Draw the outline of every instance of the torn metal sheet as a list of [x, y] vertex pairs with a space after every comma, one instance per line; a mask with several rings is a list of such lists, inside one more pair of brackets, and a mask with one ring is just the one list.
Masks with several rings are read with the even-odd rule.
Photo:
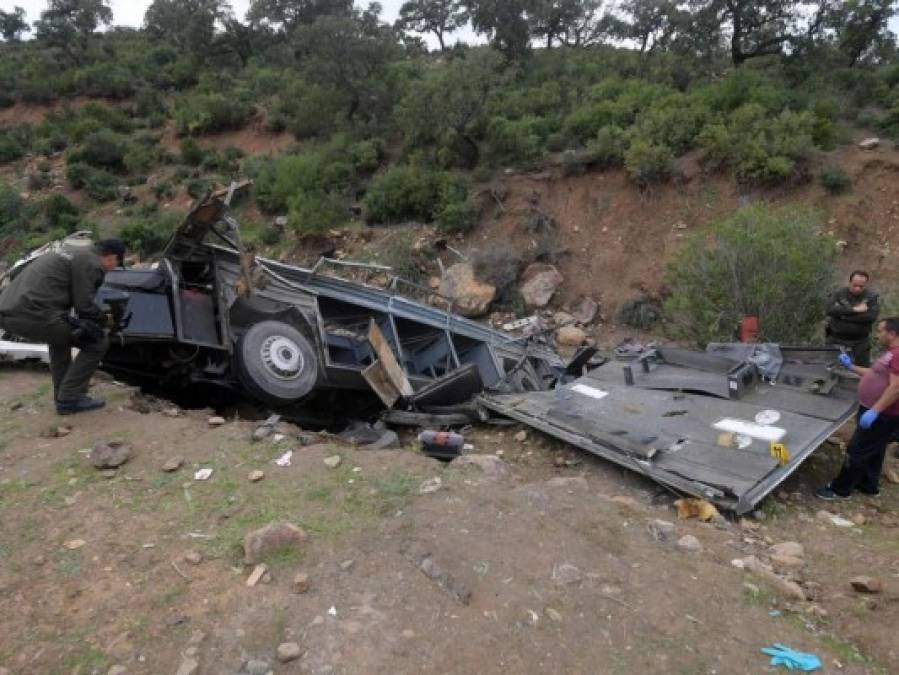
[[[487, 409], [517, 420], [578, 447], [632, 469], [677, 490], [705, 498], [741, 514], [750, 510], [799, 466], [825, 440], [851, 416], [855, 408], [855, 385], [851, 380], [837, 376], [829, 369], [837, 350], [782, 348], [783, 364], [773, 383], [762, 380], [755, 364], [716, 354], [679, 350], [642, 362], [610, 362], [555, 390], [503, 395], [486, 394], [478, 399]], [[787, 447], [790, 460], [782, 467], [768, 446], [775, 440]], [[819, 379], [837, 382], [827, 395], [812, 392], [807, 384]], [[776, 426], [759, 423], [774, 419], [776, 414]], [[738, 376], [736, 390], [729, 384]]]

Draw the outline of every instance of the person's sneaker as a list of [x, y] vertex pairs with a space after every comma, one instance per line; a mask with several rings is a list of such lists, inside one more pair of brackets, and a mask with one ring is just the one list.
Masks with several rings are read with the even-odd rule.
[[99, 399], [95, 399], [85, 395], [83, 395], [77, 399], [70, 401], [56, 401], [56, 410], [58, 415], [67, 415], [90, 411], [99, 409], [105, 407], [105, 401]]
[[827, 501], [842, 500], [850, 499], [850, 495], [842, 495], [834, 491], [829, 484], [815, 490], [815, 495], [819, 498]]

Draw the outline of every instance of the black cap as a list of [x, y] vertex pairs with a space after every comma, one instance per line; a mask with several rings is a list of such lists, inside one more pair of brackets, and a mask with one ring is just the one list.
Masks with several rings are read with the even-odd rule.
[[123, 264], [123, 260], [126, 252], [126, 247], [123, 241], [117, 238], [101, 239], [95, 246], [96, 251], [100, 256], [113, 255], [117, 255], [120, 265]]

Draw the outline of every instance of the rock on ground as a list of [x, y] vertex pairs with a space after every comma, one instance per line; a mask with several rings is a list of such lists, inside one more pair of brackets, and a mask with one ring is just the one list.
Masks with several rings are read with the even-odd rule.
[[117, 468], [126, 462], [131, 458], [131, 450], [130, 446], [120, 442], [115, 441], [107, 443], [102, 441], [95, 444], [89, 455], [89, 460], [94, 467], [101, 469]]
[[190, 658], [185, 658], [181, 663], [175, 675], [193, 675], [198, 672], [199, 667], [199, 663], [197, 660]]
[[283, 643], [277, 647], [277, 655], [278, 659], [282, 664], [299, 658], [301, 654], [300, 646], [294, 642], [289, 642], [287, 643]]
[[552, 265], [541, 263], [532, 263], [525, 270], [522, 276], [520, 292], [528, 308], [542, 308], [547, 306], [558, 288], [564, 282], [564, 278], [558, 270]]
[[300, 594], [307, 592], [309, 589], [309, 577], [307, 573], [297, 573], [293, 579], [293, 591]]
[[674, 524], [668, 521], [657, 519], [653, 519], [647, 526], [649, 532], [652, 538], [657, 541], [663, 543], [668, 543], [674, 540], [676, 533], [676, 528]]
[[306, 533], [300, 528], [290, 523], [284, 522], [270, 524], [260, 529], [252, 531], [246, 534], [244, 541], [245, 562], [250, 565], [259, 563], [267, 556], [278, 551], [300, 546], [307, 538]]
[[165, 472], [173, 472], [177, 470], [182, 466], [184, 462], [184, 458], [180, 456], [176, 456], [169, 459], [163, 464], [162, 469]]
[[588, 324], [594, 320], [599, 308], [598, 304], [592, 298], [586, 297], [582, 297], [571, 309], [571, 313], [575, 320], [582, 324]]
[[484, 474], [490, 477], [497, 478], [505, 475], [509, 473], [509, 466], [500, 458], [494, 455], [480, 454], [462, 455], [455, 459], [450, 463], [450, 467], [457, 468], [462, 468], [474, 466], [481, 470]]
[[858, 145], [861, 149], [870, 150], [874, 149], [878, 147], [880, 142], [879, 138], [871, 137], [860, 141]]
[[584, 330], [572, 325], [561, 327], [557, 332], [556, 339], [559, 345], [577, 347], [581, 346], [586, 341], [587, 336]]
[[800, 543], [791, 541], [774, 544], [770, 548], [770, 553], [773, 555], [786, 556], [794, 558], [804, 558], [804, 548]]
[[476, 277], [471, 263], [461, 262], [451, 266], [445, 271], [440, 283], [438, 292], [443, 296], [453, 301], [453, 311], [467, 317], [478, 317], [486, 314], [490, 305], [496, 295], [496, 289], [493, 285], [479, 281]]
[[697, 553], [702, 552], [703, 548], [699, 540], [695, 536], [688, 534], [680, 538], [677, 543], [677, 547], [682, 551], [689, 553]]
[[855, 591], [862, 593], [869, 593], [873, 594], [882, 592], [883, 587], [882, 582], [878, 579], [868, 576], [858, 576], [850, 579], [850, 584]]

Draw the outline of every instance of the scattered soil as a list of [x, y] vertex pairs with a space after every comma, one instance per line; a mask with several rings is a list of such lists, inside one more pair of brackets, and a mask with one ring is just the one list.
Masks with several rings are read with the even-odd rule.
[[[236, 673], [247, 659], [264, 659], [276, 673], [472, 673], [546, 673], [747, 673], [774, 672], [758, 649], [778, 641], [821, 656], [825, 672], [885, 673], [899, 670], [894, 631], [899, 615], [898, 486], [886, 485], [882, 498], [826, 505], [847, 518], [864, 514], [864, 526], [843, 530], [814, 518], [822, 504], [809, 497], [809, 489], [835, 468], [836, 454], [825, 445], [763, 509], [752, 528], [676, 520], [672, 495], [640, 477], [529, 431], [525, 441], [514, 440], [518, 428], [477, 428], [466, 437], [480, 454], [501, 453], [508, 471], [495, 476], [473, 467], [463, 469], [424, 458], [410, 443], [400, 451], [361, 451], [312, 434], [287, 425], [283, 441], [250, 442], [254, 423], [231, 419], [221, 428], [207, 425], [208, 411], [190, 411], [173, 418], [163, 405], [144, 415], [127, 407], [132, 390], [104, 379], [94, 389], [109, 402], [103, 411], [62, 419], [53, 414], [44, 371], [3, 367], [0, 378], [0, 515], [0, 665], [18, 673], [104, 673], [113, 665], [124, 665], [129, 673], [172, 673], [193, 648], [202, 673]], [[802, 579], [820, 584], [814, 602], [787, 601], [760, 580], [731, 566], [731, 559], [753, 554], [765, 557], [770, 542], [799, 541], [806, 549]], [[239, 547], [246, 531], [280, 520], [296, 523], [310, 535], [304, 548], [267, 560], [272, 580], [249, 589]], [[99, 440], [122, 440], [133, 446], [133, 457], [108, 479], [90, 465], [85, 451]], [[657, 518], [675, 522], [677, 537], [691, 533], [701, 542], [702, 553], [686, 553], [651, 538], [646, 525]], [[849, 578], [863, 574], [881, 578], [885, 588], [879, 595], [863, 596], [850, 589]], [[299, 660], [279, 665], [274, 653], [281, 642], [298, 642], [303, 653]], [[296, 594], [291, 580], [300, 572], [309, 574], [309, 592]], [[161, 466], [176, 454], [186, 459], [181, 470], [165, 474]], [[439, 476], [438, 491], [420, 495], [420, 484]], [[214, 468], [211, 480], [192, 480], [199, 467]], [[289, 468], [272, 463], [288, 449], [294, 452]], [[72, 426], [71, 433], [49, 439], [49, 428]], [[324, 465], [323, 458], [337, 454], [343, 459], [335, 470]], [[246, 476], [259, 468], [265, 479], [251, 483]], [[202, 555], [198, 565], [184, 558], [189, 551]]]

